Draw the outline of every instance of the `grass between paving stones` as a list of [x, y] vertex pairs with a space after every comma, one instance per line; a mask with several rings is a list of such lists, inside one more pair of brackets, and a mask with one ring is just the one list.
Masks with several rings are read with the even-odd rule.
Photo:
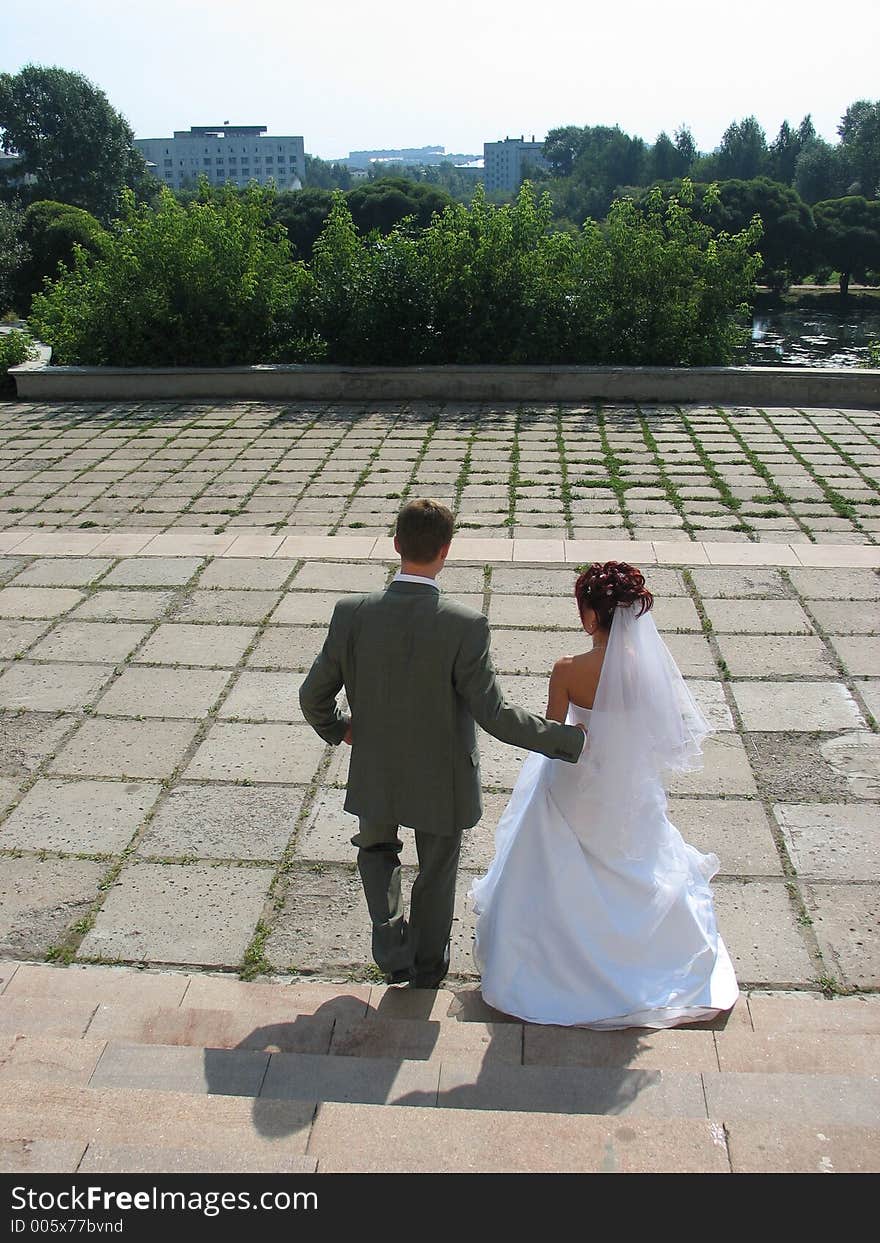
[[[868, 474], [846, 449], [831, 439], [821, 426], [817, 424], [807, 411], [798, 408], [798, 412], [805, 420], [842, 460], [848, 467], [856, 472], [868, 487], [876, 491], [880, 490], [880, 480], [876, 477]], [[860, 504], [880, 505], [880, 496], [878, 496]]]
[[519, 433], [521, 421], [521, 408], [518, 408], [515, 414], [510, 455], [510, 469], [508, 479], [508, 498], [507, 517], [504, 524], [510, 533], [516, 522], [515, 512], [518, 488], [521, 486]]
[[456, 527], [468, 525], [464, 523], [458, 523], [457, 518], [464, 490], [471, 475], [472, 457], [473, 446], [477, 435], [477, 428], [473, 426], [470, 431], [467, 441], [466, 451], [454, 484], [454, 492], [452, 506], [453, 513], [456, 517]]
[[[811, 463], [776, 425], [764, 409], [757, 408], [758, 413], [764, 418], [770, 428], [779, 438], [798, 463], [804, 468], [823, 493], [825, 499], [836, 515], [850, 521], [857, 530], [865, 537], [865, 541], [869, 543], [873, 542], [872, 538], [862, 525], [854, 504], [826, 482], [825, 478], [817, 472]], [[835, 452], [840, 452], [835, 445]]]
[[417, 456], [412, 466], [409, 480], [403, 488], [396, 496], [399, 501], [399, 508], [403, 506], [409, 499], [415, 485], [416, 476], [429, 450], [431, 442], [439, 427], [439, 416], [436, 416], [430, 423], [425, 433]]
[[[703, 635], [709, 643], [711, 653], [721, 675], [722, 683], [728, 683], [732, 680], [729, 667], [721, 654], [712, 623], [707, 614], [700, 595], [690, 571], [686, 568], [682, 568], [681, 573], [686, 589], [696, 608], [701, 625]], [[725, 695], [731, 707], [727, 686], [725, 687]]]
[[556, 413], [556, 443], [560, 465], [560, 497], [563, 507], [563, 514], [566, 531], [566, 535], [571, 538], [573, 529], [572, 504], [572, 492], [569, 474], [566, 447], [563, 432], [562, 411], [560, 406]]
[[607, 480], [580, 480], [578, 487], [610, 487], [614, 493], [620, 509], [625, 528], [630, 536], [634, 537], [634, 525], [631, 513], [626, 505], [626, 492], [628, 488], [636, 485], [627, 481], [623, 476], [622, 471], [623, 464], [615, 452], [609, 440], [606, 417], [601, 406], [596, 406], [596, 418], [603, 455], [603, 464], [607, 473]]
[[[714, 408], [736, 441], [746, 460], [767, 486], [767, 496], [760, 495], [752, 498], [752, 505], [765, 503], [784, 507], [785, 515], [792, 518], [813, 543], [815, 538], [808, 526], [799, 515], [792, 510], [792, 499], [776, 481], [770, 470], [749, 445], [728, 415], [719, 407]], [[768, 517], [781, 515], [771, 511], [765, 513], [761, 516]]]
[[688, 516], [684, 504], [674, 482], [668, 474], [666, 470], [664, 461], [648, 421], [640, 407], [637, 407], [639, 414], [639, 420], [643, 438], [654, 459], [659, 476], [659, 481], [668, 503], [672, 505], [675, 511], [683, 520], [683, 530], [689, 537], [693, 538], [695, 528]]
[[742, 507], [742, 501], [733, 495], [726, 481], [719, 472], [712, 459], [707, 452], [691, 422], [681, 407], [676, 407], [685, 429], [690, 438], [701, 464], [721, 498], [722, 504], [739, 520], [731, 529], [747, 533], [751, 539], [757, 538], [754, 529], [748, 522], [744, 521], [740, 512]]

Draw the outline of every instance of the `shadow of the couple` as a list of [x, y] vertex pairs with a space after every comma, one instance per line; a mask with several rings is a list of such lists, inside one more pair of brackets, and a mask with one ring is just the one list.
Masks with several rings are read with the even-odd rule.
[[[230, 1049], [204, 1049], [204, 1073], [208, 1092], [253, 1096], [253, 1127], [266, 1138], [289, 1136], [310, 1126], [319, 1102], [471, 1109], [618, 1115], [631, 1112], [642, 1094], [659, 1086], [662, 1072], [638, 1065], [654, 1032], [644, 1028], [602, 1032], [524, 1024], [489, 1008], [475, 987], [454, 990], [373, 989], [370, 1000], [344, 993], [293, 1019], [257, 1026], [233, 1050], [253, 1055], [248, 1088], [230, 1069]], [[724, 1028], [728, 1014], [710, 1022], [685, 1026], [707, 1030]]]

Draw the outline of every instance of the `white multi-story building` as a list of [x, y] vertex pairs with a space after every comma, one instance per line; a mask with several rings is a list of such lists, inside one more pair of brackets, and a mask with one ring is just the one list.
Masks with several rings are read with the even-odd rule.
[[524, 164], [530, 164], [544, 168], [549, 167], [543, 155], [543, 142], [536, 142], [533, 134], [531, 141], [524, 140], [524, 136], [517, 138], [506, 137], [503, 141], [484, 143], [484, 183], [487, 191], [499, 190], [514, 191], [518, 189], [523, 179]]
[[134, 139], [134, 146], [144, 157], [156, 177], [174, 189], [195, 187], [202, 174], [214, 185], [229, 183], [243, 187], [253, 180], [264, 186], [272, 180], [279, 189], [300, 189], [305, 179], [304, 139], [300, 136], [267, 136], [267, 126], [237, 126], [224, 124], [219, 126], [194, 126], [188, 131], [175, 131], [172, 138]]

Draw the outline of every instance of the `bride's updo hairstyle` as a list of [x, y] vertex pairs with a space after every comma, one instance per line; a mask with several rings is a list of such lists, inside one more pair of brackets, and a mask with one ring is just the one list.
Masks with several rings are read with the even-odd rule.
[[575, 586], [575, 595], [581, 616], [587, 606], [595, 611], [599, 626], [603, 630], [609, 630], [616, 608], [637, 608], [636, 617], [641, 616], [653, 606], [653, 594], [646, 588], [644, 576], [638, 569], [626, 562], [609, 561], [605, 563], [594, 563], [578, 577]]

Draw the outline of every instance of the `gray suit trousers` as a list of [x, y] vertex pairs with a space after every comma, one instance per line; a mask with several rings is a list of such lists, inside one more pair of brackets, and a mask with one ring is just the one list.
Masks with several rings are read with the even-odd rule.
[[448, 836], [414, 831], [420, 870], [411, 891], [409, 922], [405, 917], [401, 886], [400, 841], [397, 824], [374, 822], [360, 817], [358, 833], [350, 840], [358, 847], [358, 865], [372, 925], [372, 953], [377, 966], [386, 973], [410, 971], [414, 977], [429, 976], [442, 972], [448, 964], [448, 946], [453, 920], [457, 871], [461, 845], [460, 831]]

